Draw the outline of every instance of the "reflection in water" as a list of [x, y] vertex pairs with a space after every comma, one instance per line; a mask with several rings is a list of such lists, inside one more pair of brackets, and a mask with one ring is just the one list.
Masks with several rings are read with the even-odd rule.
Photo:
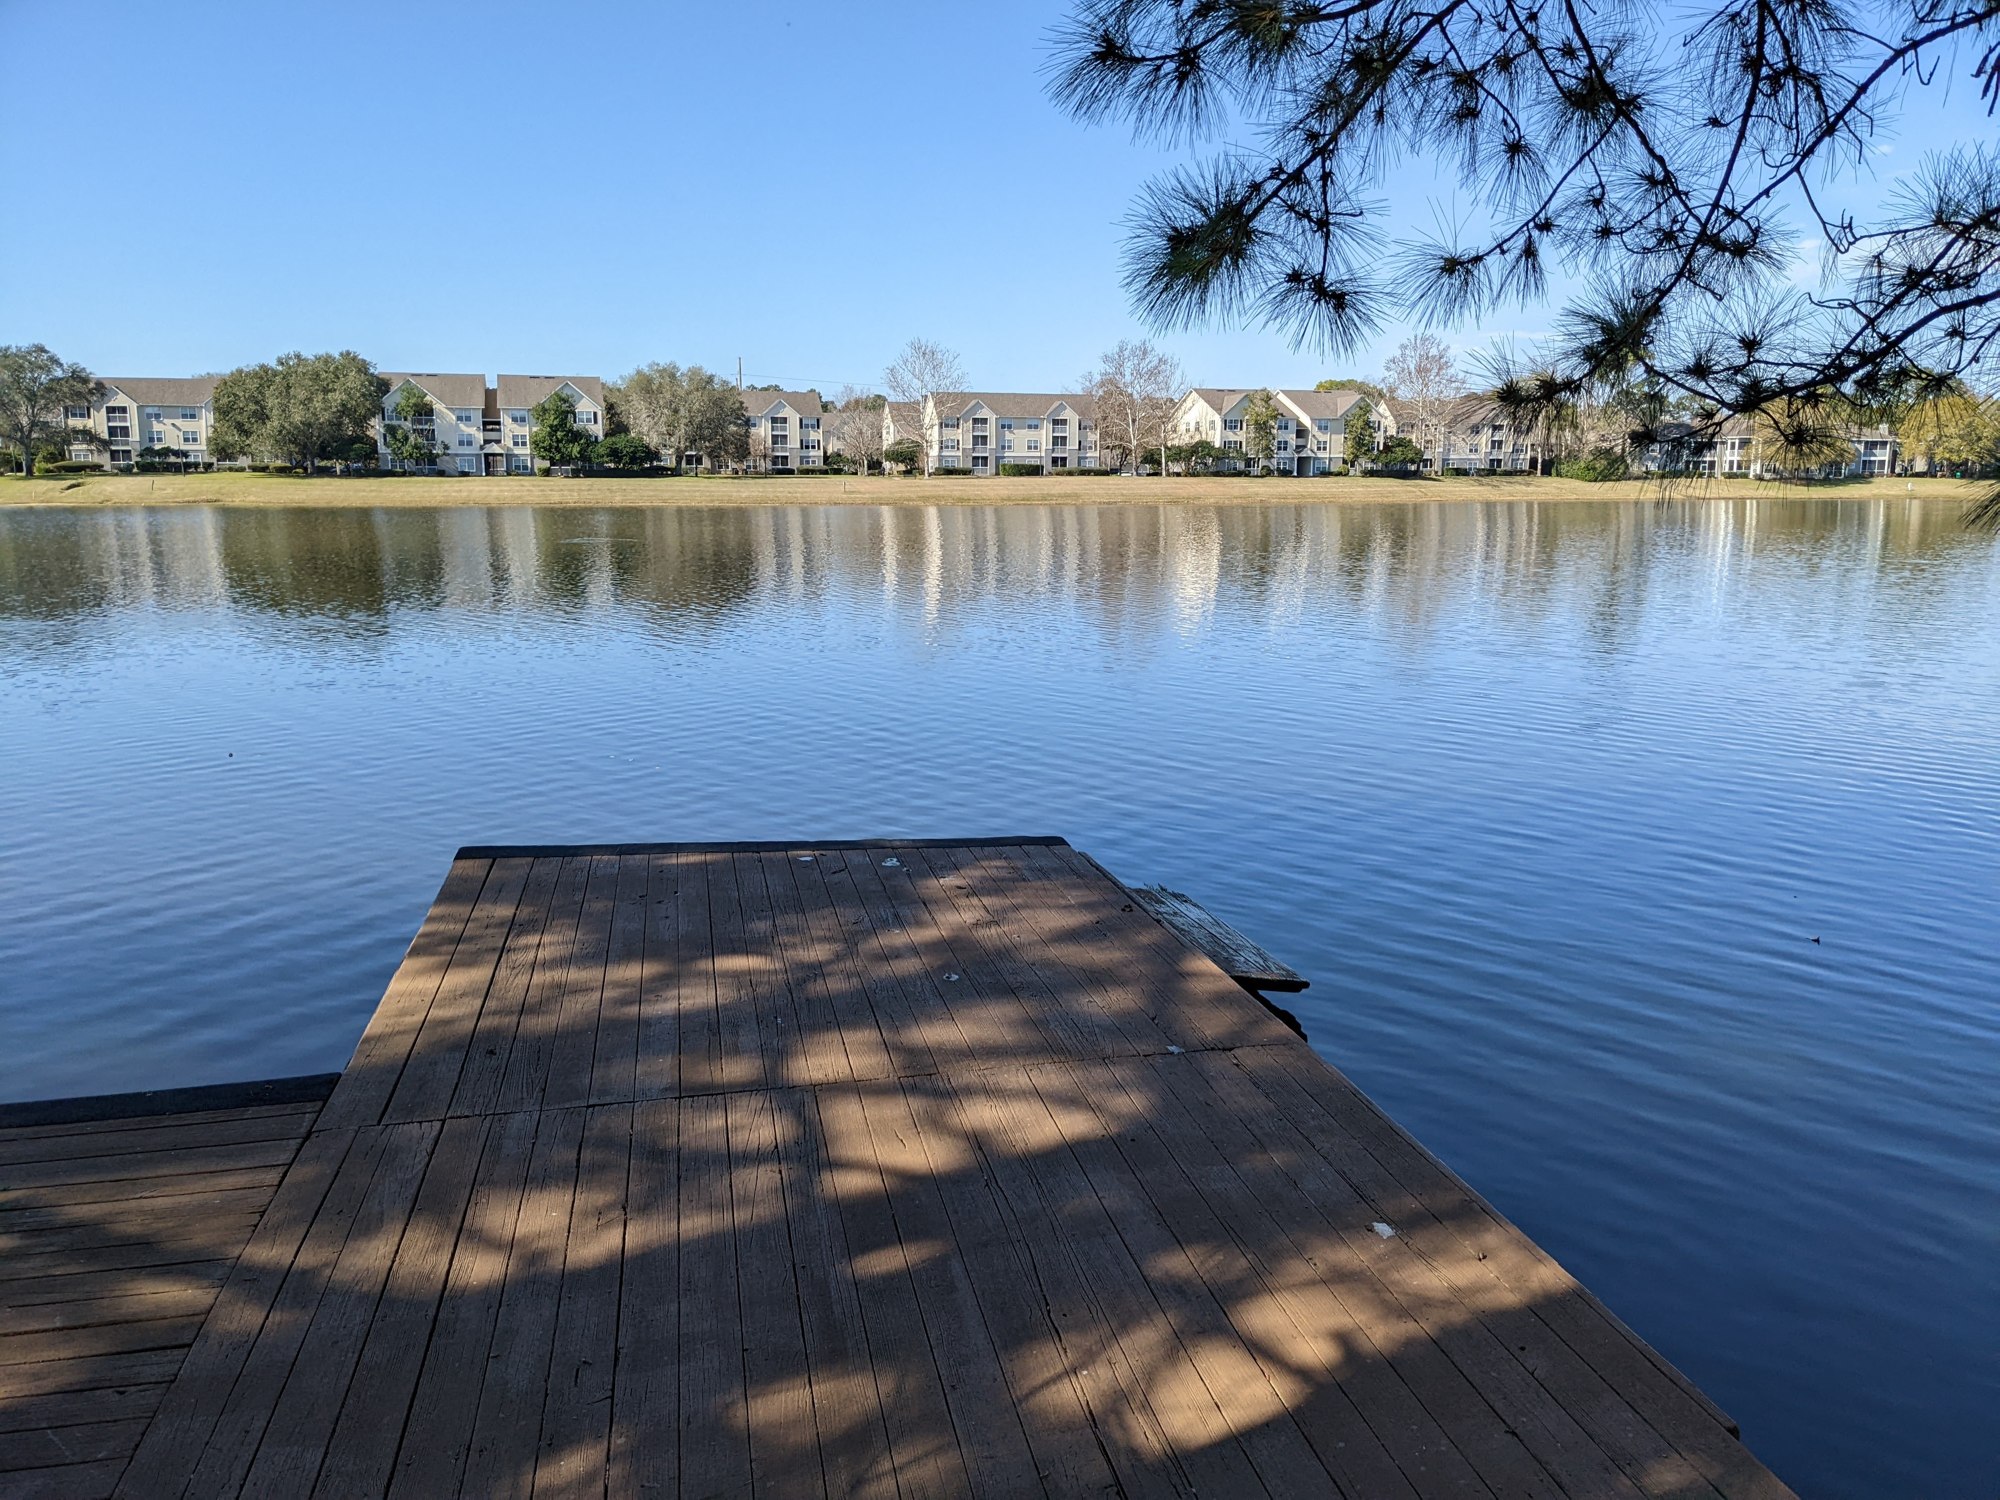
[[1610, 505], [1509, 503], [1411, 506], [583, 509], [228, 509], [18, 513], [0, 518], [0, 616], [56, 621], [144, 604], [172, 608], [230, 607], [285, 616], [339, 620], [358, 639], [405, 610], [572, 610], [617, 605], [673, 616], [717, 618], [766, 600], [808, 600], [865, 586], [938, 622], [988, 602], [1077, 601], [1112, 627], [1197, 629], [1223, 599], [1281, 618], [1320, 597], [1345, 598], [1422, 626], [1472, 596], [1526, 619], [1545, 609], [1567, 570], [1585, 570], [1606, 647], [1642, 607], [1660, 559], [1710, 568], [1719, 584], [1758, 553], [1835, 555], [1844, 573], [1860, 567], [1914, 589], [1925, 564], [1983, 548], [1945, 503], [1749, 500]]
[[1808, 1496], [1991, 1495], [1997, 1478], [1981, 1426], [2000, 1392], [1994, 1200], [2000, 1125], [2000, 1058], [1991, 945], [2000, 894], [2000, 547], [1962, 530], [1951, 504], [1804, 500], [1638, 504], [1005, 508], [0, 511], [0, 1097], [25, 1098], [338, 1068], [459, 843], [1062, 832], [1122, 874], [1189, 889], [1317, 981], [1296, 1006], [1317, 1045], [1721, 1400], [1776, 1469]]

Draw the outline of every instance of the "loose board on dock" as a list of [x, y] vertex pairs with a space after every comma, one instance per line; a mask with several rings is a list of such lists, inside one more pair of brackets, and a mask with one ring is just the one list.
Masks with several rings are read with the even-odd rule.
[[[1787, 1495], [1702, 1395], [1216, 967], [1060, 839], [967, 844], [651, 845], [462, 850], [338, 1084], [299, 1141], [266, 1151], [281, 1178], [199, 1324], [96, 1474], [119, 1497], [814, 1495]], [[31, 1210], [35, 1188], [0, 1177], [7, 1204]]]

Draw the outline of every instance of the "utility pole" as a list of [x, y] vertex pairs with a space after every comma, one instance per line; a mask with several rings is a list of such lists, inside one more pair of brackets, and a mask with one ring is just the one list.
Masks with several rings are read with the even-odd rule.
[[743, 390], [743, 361], [739, 355], [738, 362], [738, 377], [737, 382], [739, 391]]

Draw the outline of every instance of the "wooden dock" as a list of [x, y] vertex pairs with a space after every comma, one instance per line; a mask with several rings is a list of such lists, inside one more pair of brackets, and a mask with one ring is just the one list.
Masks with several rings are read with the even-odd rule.
[[1708, 1400], [1246, 993], [1085, 856], [1056, 839], [971, 843], [465, 849], [327, 1100], [0, 1130], [0, 1244], [8, 1293], [0, 1342], [0, 1497], [281, 1497], [1140, 1495], [1408, 1497], [1789, 1496]]

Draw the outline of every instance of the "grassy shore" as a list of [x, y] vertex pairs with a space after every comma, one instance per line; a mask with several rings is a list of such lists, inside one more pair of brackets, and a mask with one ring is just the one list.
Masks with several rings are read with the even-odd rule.
[[1669, 489], [1652, 482], [1599, 483], [1524, 476], [1395, 480], [1378, 478], [1267, 479], [1219, 478], [841, 478], [837, 477], [568, 479], [513, 477], [305, 478], [227, 472], [191, 475], [92, 474], [39, 478], [0, 477], [0, 506], [119, 506], [215, 504], [257, 506], [593, 506], [833, 504], [906, 505], [1159, 503], [1236, 504], [1348, 502], [1369, 503], [1487, 500], [1606, 501], [1662, 498], [1877, 499], [1915, 497], [1968, 503], [1984, 486], [1950, 481], [1888, 479], [1806, 484], [1728, 479], [1678, 482]]

